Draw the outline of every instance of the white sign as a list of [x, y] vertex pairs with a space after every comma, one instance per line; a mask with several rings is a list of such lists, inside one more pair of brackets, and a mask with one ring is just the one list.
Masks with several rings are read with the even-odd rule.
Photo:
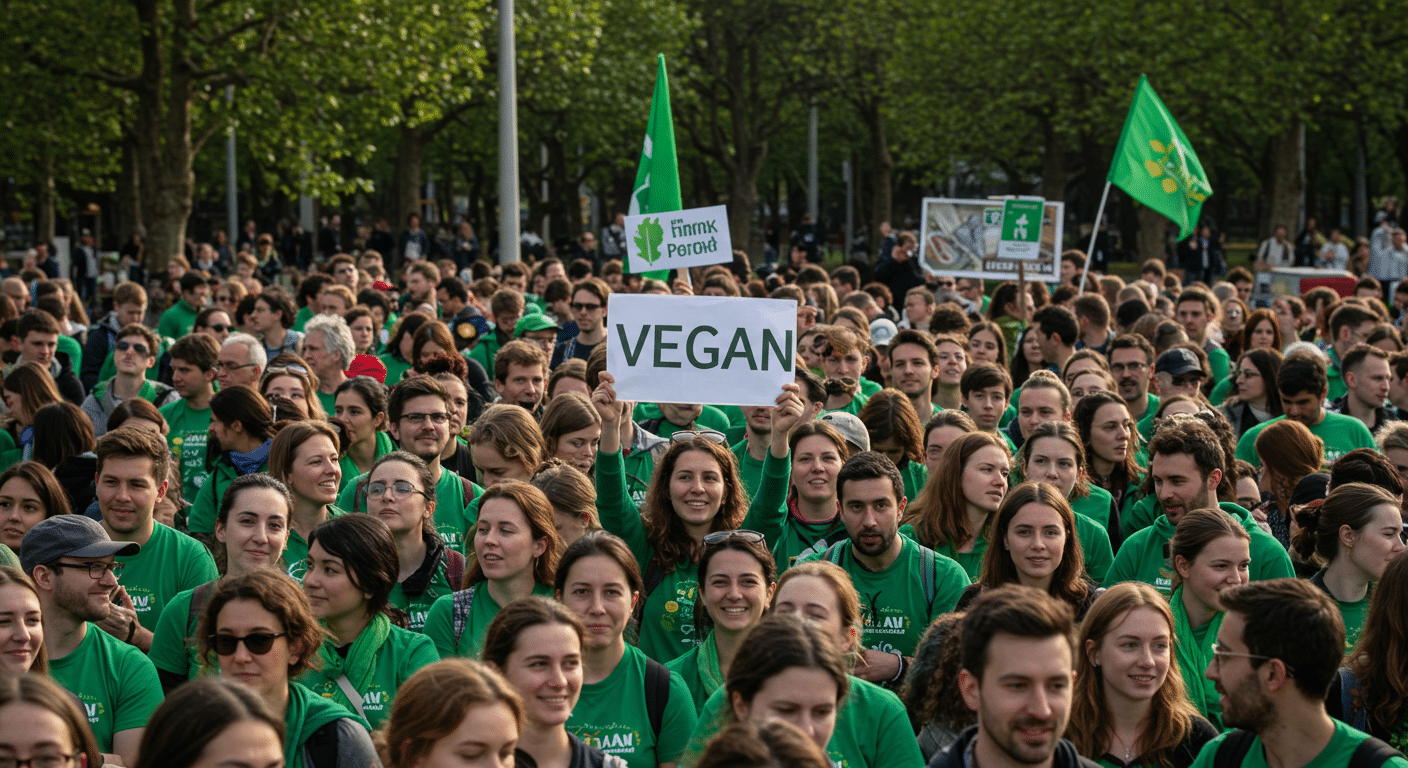
[[1063, 235], [1064, 202], [1044, 201], [1036, 260], [1028, 261], [1002, 257], [998, 254], [1004, 228], [1006, 201], [932, 198], [923, 201], [920, 246], [921, 267], [929, 274], [956, 277], [974, 277], [991, 280], [1016, 280], [1018, 261], [1024, 262], [1027, 281], [1059, 282], [1059, 248]]
[[655, 270], [681, 269], [732, 262], [733, 256], [725, 205], [663, 213], [626, 216], [624, 225], [626, 237], [627, 265], [629, 273], [640, 273]]
[[750, 406], [773, 405], [784, 384], [794, 381], [797, 303], [787, 300], [724, 297], [614, 294], [609, 299], [607, 371], [614, 376], [618, 399], [631, 401]]

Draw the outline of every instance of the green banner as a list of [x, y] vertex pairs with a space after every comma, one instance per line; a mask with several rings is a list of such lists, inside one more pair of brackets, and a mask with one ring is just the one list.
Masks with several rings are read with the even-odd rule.
[[[655, 214], [679, 211], [682, 207], [676, 146], [670, 102], [668, 81], [664, 56], [660, 53], [652, 103], [638, 171], [629, 207], [629, 215]], [[664, 280], [668, 276], [668, 271], [652, 271], [640, 273], [645, 277]], [[625, 260], [625, 271], [630, 273], [629, 260]]]
[[1146, 76], [1141, 76], [1121, 136], [1109, 174], [1108, 180], [1142, 203], [1154, 209], [1179, 225], [1181, 238], [1187, 238], [1196, 227], [1204, 201], [1213, 193], [1205, 172], [1187, 137], [1149, 84]]

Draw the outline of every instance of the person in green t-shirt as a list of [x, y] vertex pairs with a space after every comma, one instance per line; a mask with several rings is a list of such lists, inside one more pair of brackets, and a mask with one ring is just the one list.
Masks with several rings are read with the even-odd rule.
[[800, 560], [824, 560], [836, 563], [847, 571], [864, 602], [863, 663], [858, 665], [858, 676], [871, 682], [897, 685], [925, 627], [940, 614], [952, 611], [969, 580], [959, 564], [900, 534], [899, 527], [906, 506], [901, 475], [885, 455], [863, 451], [851, 457], [839, 472], [837, 482], [842, 519], [849, 539]]
[[1399, 499], [1385, 489], [1363, 483], [1349, 483], [1333, 488], [1318, 509], [1311, 508], [1296, 517], [1300, 529], [1291, 543], [1302, 561], [1322, 564], [1321, 569], [1311, 577], [1310, 582], [1325, 591], [1339, 607], [1346, 631], [1346, 653], [1353, 650], [1364, 624], [1374, 583], [1381, 579], [1389, 562], [1404, 551]]
[[961, 378], [960, 389], [964, 409], [973, 420], [979, 431], [1001, 437], [999, 426], [1007, 401], [1013, 390], [1012, 379], [1007, 371], [992, 363], [976, 363], [966, 368]]
[[798, 425], [789, 436], [791, 463], [789, 494], [786, 502], [788, 513], [783, 531], [772, 551], [779, 571], [784, 571], [793, 566], [802, 555], [815, 547], [823, 549], [846, 539], [846, 530], [841, 518], [836, 489], [837, 475], [851, 452], [846, 440], [833, 424], [820, 420], [808, 420]]
[[359, 476], [369, 472], [375, 460], [397, 448], [385, 430], [388, 423], [387, 404], [387, 387], [369, 377], [359, 376], [348, 380], [341, 385], [335, 395], [333, 416], [341, 425], [345, 435], [346, 448], [340, 459], [342, 469], [341, 492]]
[[[1222, 696], [1224, 725], [1238, 730], [1225, 733], [1204, 746], [1192, 768], [1228, 764], [1250, 768], [1265, 768], [1273, 755], [1277, 765], [1329, 768], [1349, 765], [1357, 749], [1372, 737], [1330, 717], [1325, 708], [1325, 695], [1338, 671], [1346, 638], [1333, 601], [1324, 591], [1304, 581], [1286, 578], [1252, 583], [1223, 591], [1220, 598], [1226, 614], [1218, 633], [1205, 674]], [[1408, 768], [1408, 760], [1394, 752], [1381, 763], [1373, 759], [1367, 763]], [[1376, 740], [1367, 747], [1387, 747]]]
[[1006, 441], [990, 432], [979, 431], [959, 436], [944, 451], [944, 456], [922, 495], [909, 506], [903, 520], [914, 541], [958, 563], [971, 580], [977, 578], [987, 544], [986, 531], [990, 518], [997, 510], [1006, 492], [1011, 461]]
[[869, 398], [861, 389], [862, 374], [868, 365], [869, 338], [861, 338], [860, 332], [846, 326], [827, 326], [817, 331], [815, 347], [821, 359], [822, 372], [827, 381], [849, 382], [838, 388], [828, 390], [828, 398], [824, 406], [827, 411], [840, 410], [857, 414]]
[[136, 555], [141, 547], [135, 542], [113, 542], [100, 523], [81, 515], [58, 515], [36, 523], [29, 533], [34, 537], [22, 553], [22, 567], [38, 587], [50, 675], [79, 701], [102, 751], [119, 755], [126, 764], [135, 764], [143, 731], [151, 714], [162, 701], [162, 689], [154, 666], [139, 649], [123, 641], [131, 627], [137, 627], [135, 618], [121, 621], [123, 637], [114, 637], [93, 622], [105, 622], [122, 607], [112, 602], [123, 566], [115, 562], [116, 555]]
[[[232, 482], [224, 497], [215, 528], [215, 547], [221, 552], [225, 578], [237, 577], [258, 568], [277, 567], [288, 539], [291, 499], [285, 486], [267, 474], [244, 475]], [[218, 582], [211, 581], [176, 595], [161, 611], [148, 655], [157, 669], [164, 691], [168, 693], [200, 673], [201, 663], [196, 650], [198, 645], [197, 626], [205, 604], [209, 601]]]
[[337, 500], [342, 468], [337, 457], [337, 436], [330, 426], [323, 422], [306, 421], [293, 423], [280, 430], [271, 443], [266, 472], [287, 486], [292, 502], [289, 523], [289, 536], [284, 555], [283, 569], [296, 580], [300, 580], [307, 566], [308, 542], [313, 531], [324, 522], [344, 514], [345, 510], [332, 503]]
[[[379, 765], [366, 720], [329, 696], [320, 695], [292, 679], [305, 677], [317, 661], [310, 649], [318, 648], [326, 637], [295, 582], [271, 569], [258, 568], [248, 573], [222, 580], [215, 589], [203, 614], [211, 633], [199, 637], [198, 653], [212, 667], [217, 665], [220, 675], [247, 687], [264, 701], [271, 713], [285, 723], [283, 750], [287, 768], [317, 768], [322, 764], [311, 761], [313, 751], [337, 756], [338, 765]], [[380, 706], [374, 698], [366, 707]]]
[[1087, 480], [1086, 458], [1075, 426], [1067, 421], [1052, 421], [1037, 426], [1024, 443], [1019, 455], [1023, 476], [1028, 480], [1049, 483], [1059, 490], [1076, 515], [1075, 523], [1082, 550], [1084, 571], [1097, 584], [1102, 582], [1114, 557], [1111, 539], [1107, 527], [1113, 514], [1113, 501], [1107, 492]]
[[161, 315], [157, 331], [160, 336], [171, 339], [178, 339], [190, 333], [198, 313], [210, 302], [210, 288], [204, 277], [194, 271], [184, 273], [179, 281], [181, 298]]
[[[583, 687], [566, 727], [575, 734], [625, 760], [630, 768], [650, 768], [678, 760], [696, 720], [691, 690], [680, 675], [674, 674], [625, 641], [624, 634], [644, 586], [637, 560], [624, 540], [603, 530], [586, 533], [565, 551], [555, 574], [555, 597], [580, 618], [585, 627], [582, 649]], [[651, 706], [658, 707], [662, 678], [668, 682], [659, 732], [655, 730], [650, 717]]]
[[513, 333], [525, 310], [525, 301], [522, 293], [509, 285], [505, 285], [495, 292], [489, 299], [490, 314], [494, 320], [494, 326], [491, 332], [482, 336], [477, 344], [468, 353], [469, 358], [479, 363], [491, 380], [496, 379], [495, 362], [499, 349], [513, 340]]
[[904, 482], [904, 497], [908, 502], [917, 498], [927, 479], [927, 469], [923, 463], [922, 427], [907, 397], [897, 390], [887, 389], [875, 393], [857, 415], [867, 430], [871, 449], [887, 456], [899, 469]]
[[473, 539], [474, 561], [464, 579], [466, 589], [438, 597], [430, 607], [424, 630], [443, 659], [453, 656], [478, 657], [483, 647], [485, 631], [502, 606], [534, 594], [550, 596], [554, 566], [559, 557], [561, 544], [555, 530], [553, 507], [541, 490], [520, 481], [504, 481], [491, 486], [479, 499], [480, 507]]
[[182, 485], [182, 498], [194, 501], [207, 479], [206, 464], [209, 427], [211, 418], [210, 401], [214, 394], [215, 366], [221, 347], [211, 335], [195, 333], [178, 339], [170, 348], [172, 385], [180, 399], [159, 409], [168, 424], [167, 442], [180, 473]]
[[891, 374], [895, 387], [909, 399], [921, 424], [927, 421], [936, 412], [936, 405], [933, 401], [932, 393], [940, 372], [938, 349], [927, 334], [913, 329], [904, 329], [894, 336], [883, 353], [889, 357]]
[[339, 315], [317, 315], [309, 321], [304, 332], [303, 356], [310, 370], [318, 379], [318, 387], [315, 394], [327, 415], [332, 416], [335, 410], [335, 392], [347, 378], [345, 371], [350, 368], [355, 354], [355, 343], [347, 325]]
[[1362, 421], [1351, 416], [1326, 411], [1323, 406], [1328, 390], [1325, 364], [1321, 360], [1294, 355], [1283, 364], [1277, 374], [1276, 383], [1285, 415], [1261, 423], [1247, 430], [1237, 442], [1236, 457], [1260, 468], [1261, 462], [1256, 450], [1256, 440], [1268, 425], [1284, 420], [1298, 421], [1307, 426], [1312, 434], [1321, 439], [1324, 445], [1324, 463], [1329, 464], [1355, 448], [1377, 449], [1372, 435]]
[[446, 545], [435, 529], [434, 514], [436, 503], [429, 467], [417, 457], [404, 451], [396, 451], [379, 458], [368, 475], [367, 492], [368, 512], [387, 524], [397, 545], [400, 567], [398, 581], [391, 593], [391, 603], [408, 614], [407, 628], [417, 632], [423, 632], [429, 610], [439, 597], [448, 597], [462, 582], [465, 571], [464, 556]]
[[439, 659], [430, 638], [395, 625], [391, 620], [390, 594], [397, 582], [399, 565], [395, 542], [385, 523], [372, 515], [353, 514], [337, 517], [318, 526], [309, 537], [309, 566], [303, 577], [303, 587], [314, 615], [329, 632], [318, 650], [322, 668], [305, 672], [298, 680], [316, 693], [334, 700], [363, 717], [374, 729], [389, 716], [397, 689], [416, 670]]
[[108, 633], [148, 652], [163, 607], [178, 594], [218, 577], [218, 570], [208, 550], [194, 538], [153, 520], [155, 505], [166, 493], [170, 451], [161, 437], [146, 428], [126, 426], [106, 434], [97, 442], [96, 496], [104, 528], [114, 541], [127, 541], [141, 546], [138, 553], [119, 556], [118, 562], [125, 566], [116, 595], [117, 605], [100, 625]]

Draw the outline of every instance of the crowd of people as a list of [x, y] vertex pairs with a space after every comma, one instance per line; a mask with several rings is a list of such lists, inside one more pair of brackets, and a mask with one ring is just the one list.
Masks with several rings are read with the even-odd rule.
[[[745, 257], [666, 282], [624, 273], [620, 260], [541, 258], [531, 264], [399, 255], [394, 274], [373, 248], [271, 268], [236, 257], [226, 275], [177, 263], [157, 280], [116, 284], [97, 323], [69, 282], [35, 270], [0, 281], [0, 339], [5, 339], [0, 467], [0, 766], [515, 766], [903, 768], [913, 766], [1405, 766], [1408, 681], [1397, 668], [1408, 585], [1403, 496], [1408, 470], [1408, 351], [1379, 290], [1254, 298], [1252, 272], [1238, 266], [1211, 284], [1148, 261], [1135, 280], [1083, 272], [1080, 253], [1064, 254], [1056, 284], [922, 274], [912, 233], [899, 233], [886, 259], [825, 270], [803, 253], [754, 273]], [[785, 299], [796, 303], [796, 375], [764, 406], [631, 402], [607, 369], [609, 299], [621, 292]]]

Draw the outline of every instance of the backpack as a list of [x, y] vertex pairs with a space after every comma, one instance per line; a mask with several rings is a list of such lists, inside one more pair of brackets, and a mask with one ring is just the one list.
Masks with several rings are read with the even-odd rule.
[[[937, 570], [938, 556], [936, 552], [926, 547], [920, 546], [921, 560], [921, 582], [927, 606], [932, 610], [933, 602], [936, 597], [937, 589]], [[822, 558], [837, 565], [841, 565], [846, 546], [850, 543], [848, 539], [833, 545], [823, 552]]]
[[[1230, 732], [1224, 740], [1220, 743], [1214, 756], [1213, 768], [1240, 768], [1256, 737], [1254, 732], [1242, 729], [1237, 729]], [[1379, 739], [1369, 736], [1359, 744], [1349, 760], [1347, 768], [1378, 768], [1394, 757], [1403, 757], [1400, 752]]]

